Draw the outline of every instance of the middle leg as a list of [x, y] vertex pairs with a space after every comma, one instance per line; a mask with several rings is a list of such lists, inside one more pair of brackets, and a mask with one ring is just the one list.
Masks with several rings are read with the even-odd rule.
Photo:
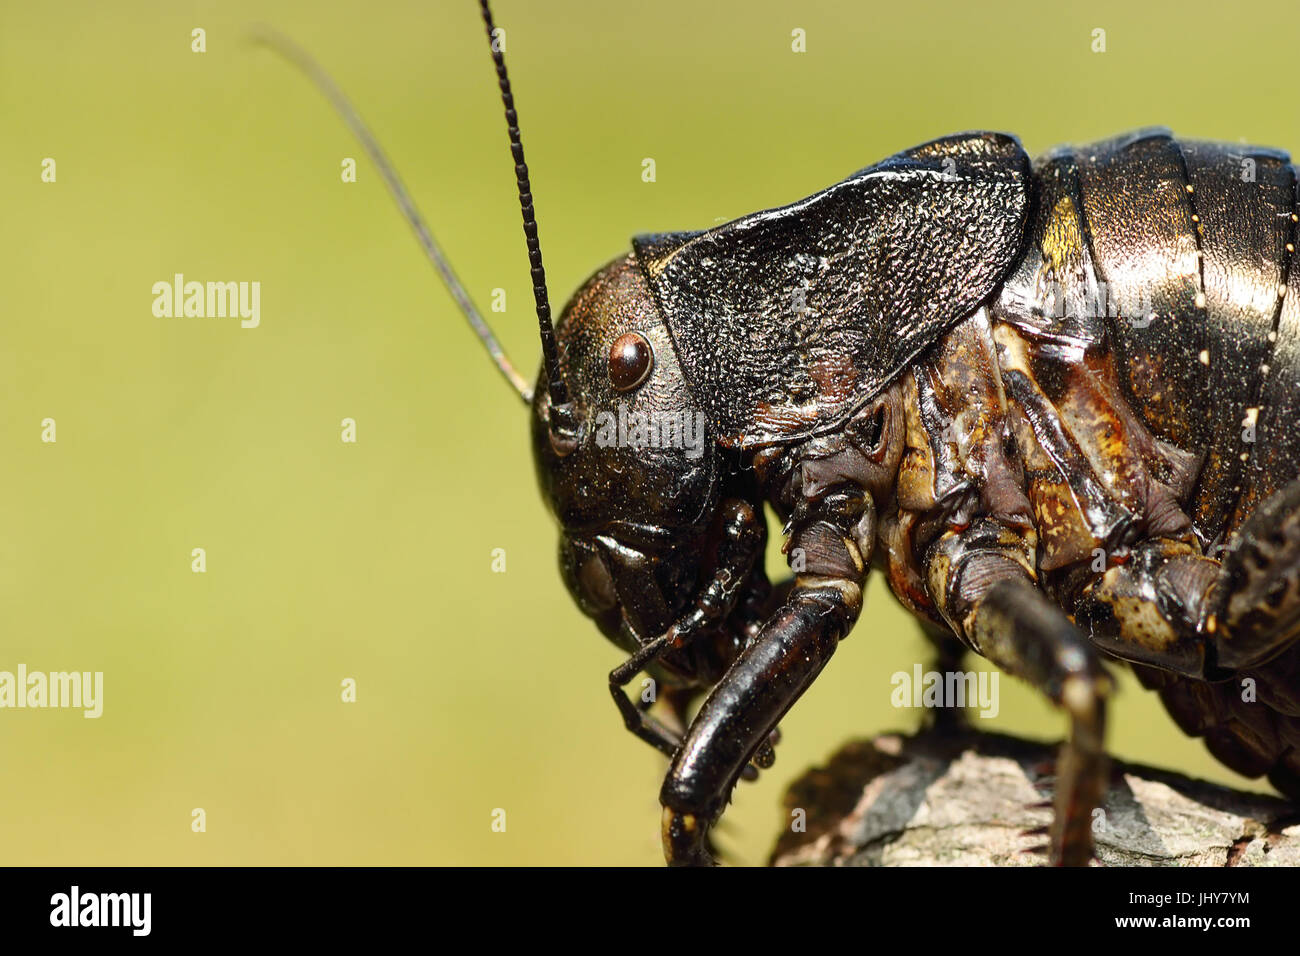
[[1104, 747], [1105, 706], [1112, 687], [1098, 651], [1060, 609], [1037, 588], [1032, 569], [1035, 542], [1032, 533], [985, 517], [963, 529], [946, 531], [931, 552], [928, 573], [930, 587], [941, 612], [957, 634], [976, 651], [1009, 674], [1027, 681], [1067, 714], [1071, 731], [1058, 759], [1054, 820], [1050, 830], [1049, 850], [1053, 864], [1076, 866], [1087, 865], [1093, 854], [1092, 829], [1093, 811], [1100, 805], [1107, 777]]

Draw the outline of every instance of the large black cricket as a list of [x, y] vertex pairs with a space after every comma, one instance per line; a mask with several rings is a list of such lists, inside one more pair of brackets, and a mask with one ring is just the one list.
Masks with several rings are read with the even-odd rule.
[[[1222, 763], [1300, 800], [1300, 275], [1297, 260], [1297, 172], [1285, 152], [1177, 139], [1161, 128], [1049, 152], [1032, 163], [1015, 137], [986, 131], [949, 136], [894, 155], [802, 201], [702, 231], [642, 236], [584, 283], [553, 325], [517, 115], [487, 0], [479, 0], [507, 115], [544, 355], [536, 389], [529, 389], [497, 345], [374, 139], [321, 68], [282, 38], [269, 39], [316, 80], [361, 138], [466, 316], [530, 411], [539, 485], [561, 527], [560, 569], [574, 600], [630, 658], [609, 677], [625, 725], [672, 761], [661, 791], [663, 848], [669, 864], [710, 864], [710, 834], [738, 779], [771, 764], [778, 722], [823, 668], [859, 616], [869, 567], [880, 568], [897, 598], [918, 617], [947, 668], [968, 648], [1037, 688], [1068, 716], [1047, 849], [1054, 864], [1084, 865], [1093, 857], [1091, 817], [1105, 787], [1106, 659], [1128, 661], [1186, 733], [1201, 736]], [[707, 441], [698, 456], [670, 446], [600, 440], [600, 422], [619, 412], [654, 421], [703, 413]], [[765, 503], [782, 519], [793, 579], [773, 587], [764, 575]], [[660, 684], [661, 720], [622, 689], [645, 670]]]

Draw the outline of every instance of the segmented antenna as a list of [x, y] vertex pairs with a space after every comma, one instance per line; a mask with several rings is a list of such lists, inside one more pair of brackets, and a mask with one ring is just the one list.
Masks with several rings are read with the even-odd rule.
[[514, 162], [524, 230], [526, 238], [544, 362], [548, 380], [552, 409], [568, 404], [567, 392], [561, 375], [539, 241], [528, 170], [525, 160], [516, 111], [502, 51], [495, 35], [496, 31], [488, 0], [480, 0], [481, 12], [498, 78]]
[[[432, 235], [416, 205], [377, 141], [346, 97], [329, 76], [307, 53], [281, 34], [265, 26], [253, 29], [253, 39], [268, 46], [297, 66], [327, 98], [355, 135], [379, 171], [388, 189], [462, 313], [507, 381], [526, 403], [531, 404], [534, 392], [509, 360], [489, 327], [476, 308], [439, 245]], [[553, 335], [548, 321], [543, 321], [543, 347], [545, 352], [548, 333], [551, 337], [551, 349], [554, 353]], [[530, 251], [536, 244], [535, 222], [530, 239]], [[517, 140], [517, 130], [512, 129], [512, 141]], [[527, 183], [526, 168], [521, 182]], [[543, 288], [541, 302], [546, 302]], [[540, 255], [536, 266], [540, 270]], [[548, 376], [552, 367], [548, 364]]]

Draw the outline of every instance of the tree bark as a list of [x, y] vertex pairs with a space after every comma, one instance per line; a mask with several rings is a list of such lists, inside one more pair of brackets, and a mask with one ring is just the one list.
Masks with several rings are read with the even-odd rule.
[[[874, 866], [907, 865], [1013, 866], [1042, 865], [1047, 837], [1025, 833], [1051, 824], [1051, 808], [1032, 806], [1051, 799], [1051, 775], [1057, 747], [1000, 735], [967, 732], [926, 731], [915, 736], [887, 735], [846, 744], [823, 767], [813, 769], [794, 782], [785, 796], [786, 828], [770, 856], [772, 865]], [[1300, 865], [1300, 808], [1278, 797], [1237, 791], [1165, 771], [1113, 761], [1108, 794], [1093, 827], [1099, 863], [1111, 866], [1233, 866]]]

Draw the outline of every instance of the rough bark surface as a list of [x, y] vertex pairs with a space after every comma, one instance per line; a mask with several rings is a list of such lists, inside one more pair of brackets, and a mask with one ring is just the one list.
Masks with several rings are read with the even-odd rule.
[[[785, 796], [787, 828], [771, 854], [772, 865], [876, 866], [905, 865], [1015, 866], [1042, 865], [1046, 838], [1039, 830], [1051, 824], [1051, 807], [1034, 806], [1050, 800], [1056, 747], [1000, 735], [930, 731], [915, 736], [887, 735], [846, 744], [823, 767], [815, 768], [794, 782]], [[1107, 866], [1300, 866], [1300, 809], [1280, 798], [1238, 791], [1164, 771], [1115, 761], [1104, 806], [1094, 822], [1098, 861]]]

